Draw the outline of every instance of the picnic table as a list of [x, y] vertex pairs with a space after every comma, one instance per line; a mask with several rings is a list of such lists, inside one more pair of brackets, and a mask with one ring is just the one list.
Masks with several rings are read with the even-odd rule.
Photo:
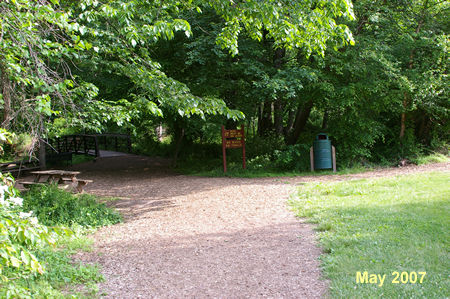
[[33, 182], [20, 182], [25, 188], [29, 188], [34, 185], [54, 184], [61, 185], [65, 187], [72, 185], [77, 192], [82, 193], [83, 191], [83, 187], [93, 180], [80, 179], [76, 176], [81, 173], [78, 171], [53, 170], [46, 170], [44, 171], [33, 171], [29, 174], [33, 174], [34, 178]]

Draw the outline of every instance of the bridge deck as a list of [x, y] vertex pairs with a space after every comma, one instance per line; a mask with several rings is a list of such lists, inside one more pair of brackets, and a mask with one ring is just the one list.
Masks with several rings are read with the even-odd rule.
[[[123, 156], [127, 156], [131, 154], [123, 152], [110, 151], [104, 150], [100, 150], [99, 153], [99, 157], [112, 157]], [[90, 150], [89, 153], [89, 155], [91, 155], [95, 156], [95, 150]]]

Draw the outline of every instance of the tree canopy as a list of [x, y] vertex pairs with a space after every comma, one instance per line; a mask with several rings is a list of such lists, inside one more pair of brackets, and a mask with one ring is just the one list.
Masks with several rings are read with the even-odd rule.
[[321, 131], [328, 131], [340, 147], [341, 159], [371, 159], [378, 155], [401, 156], [406, 149], [448, 140], [448, 2], [435, 0], [413, 1], [398, 0], [382, 3], [364, 0], [353, 3], [346, 0], [265, 1], [214, 0], [202, 1], [86, 0], [80, 1], [60, 0], [7, 0], [0, 2], [0, 58], [2, 127], [16, 131], [26, 131], [37, 137], [61, 133], [69, 130], [99, 132], [114, 128], [130, 129], [137, 135], [144, 134], [157, 124], [164, 123], [172, 130], [176, 140], [185, 135], [192, 140], [202, 136], [209, 136], [210, 125], [224, 123], [227, 119], [245, 121], [260, 138], [279, 136], [281, 144], [302, 144]]

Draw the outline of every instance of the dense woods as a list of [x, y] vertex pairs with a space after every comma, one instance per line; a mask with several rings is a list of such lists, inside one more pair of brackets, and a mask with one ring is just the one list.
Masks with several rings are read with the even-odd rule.
[[288, 163], [287, 168], [307, 167], [307, 151], [316, 133], [327, 132], [336, 147], [341, 165], [364, 162], [395, 162], [432, 150], [446, 151], [449, 131], [448, 52], [448, 2], [444, 1], [346, 1], [204, 1], [103, 1], [13, 0], [0, 2], [0, 57], [2, 128], [17, 133], [25, 133], [32, 150], [38, 138], [85, 132], [132, 132], [135, 148], [142, 152], [161, 154], [161, 144], [154, 131], [160, 124], [167, 128], [171, 138], [168, 154], [193, 152], [193, 145], [204, 145], [213, 156], [220, 154], [219, 147], [206, 147], [220, 142], [220, 125], [225, 124], [230, 128], [244, 122], [248, 129], [250, 159], [262, 157], [267, 160], [301, 157], [306, 163], [294, 166]]

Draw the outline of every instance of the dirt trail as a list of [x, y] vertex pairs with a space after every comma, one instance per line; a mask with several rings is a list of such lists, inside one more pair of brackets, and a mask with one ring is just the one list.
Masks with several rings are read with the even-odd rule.
[[78, 254], [77, 258], [87, 262], [99, 263], [106, 280], [100, 287], [100, 293], [109, 298], [251, 298], [259, 297], [286, 298], [321, 298], [326, 294], [327, 282], [320, 277], [318, 257], [321, 253], [316, 244], [311, 226], [296, 218], [288, 209], [286, 201], [299, 183], [311, 181], [323, 181], [395, 175], [436, 170], [450, 171], [450, 163], [435, 164], [431, 166], [411, 167], [383, 170], [347, 176], [314, 176], [290, 178], [241, 179], [237, 178], [207, 178], [178, 175], [169, 171], [165, 160], [138, 156], [102, 158], [98, 162], [78, 165], [74, 169], [80, 170], [83, 178], [93, 179], [94, 183], [86, 187], [87, 192], [105, 196], [113, 196], [122, 198], [114, 204], [125, 216], [125, 223], [99, 230], [95, 235], [94, 252]]

